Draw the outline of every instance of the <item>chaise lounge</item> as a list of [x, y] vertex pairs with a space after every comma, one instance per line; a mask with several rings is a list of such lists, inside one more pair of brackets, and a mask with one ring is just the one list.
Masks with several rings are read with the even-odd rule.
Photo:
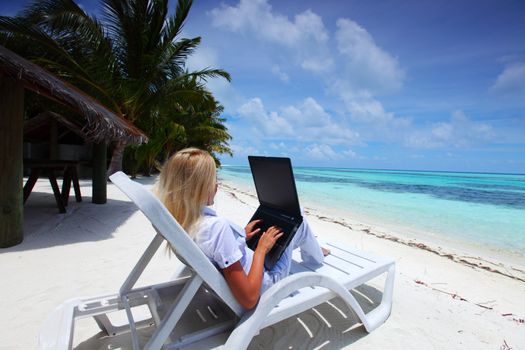
[[[260, 330], [337, 297], [356, 313], [367, 332], [371, 332], [385, 322], [391, 312], [395, 265], [393, 260], [380, 257], [350, 247], [324, 242], [331, 250], [323, 265], [314, 269], [303, 264], [298, 256], [294, 255], [291, 275], [275, 284], [262, 295], [256, 307], [248, 311], [237, 303], [221, 273], [212, 264], [157, 198], [141, 184], [133, 181], [124, 173], [118, 172], [110, 177], [111, 181], [130, 198], [151, 222], [157, 233], [123, 284], [118, 293], [90, 298], [78, 298], [67, 301], [54, 310], [45, 322], [39, 336], [39, 349], [72, 349], [75, 321], [82, 318], [93, 317], [100, 329], [109, 336], [129, 335], [134, 350], [141, 349], [178, 349], [206, 339], [223, 339], [214, 336], [221, 334], [229, 335], [225, 343], [216, 344], [219, 349], [245, 349]], [[166, 239], [176, 250], [176, 256], [185, 266], [173, 281], [139, 288], [133, 288], [153, 256]], [[375, 278], [387, 274], [380, 304], [366, 314], [350, 291]], [[112, 321], [112, 313], [125, 310], [127, 321], [125, 325], [115, 325]], [[138, 334], [144, 329], [149, 329], [151, 336], [146, 340]], [[145, 316], [135, 310], [145, 306], [148, 311]]]

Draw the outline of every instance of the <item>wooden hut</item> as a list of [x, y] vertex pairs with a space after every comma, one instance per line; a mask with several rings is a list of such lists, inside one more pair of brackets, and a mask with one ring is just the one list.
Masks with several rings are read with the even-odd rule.
[[86, 122], [83, 132], [88, 141], [94, 143], [93, 170], [93, 203], [106, 203], [106, 145], [108, 141], [125, 140], [130, 144], [137, 144], [147, 142], [147, 137], [137, 128], [121, 116], [111, 111], [92, 98], [73, 86], [61, 80], [47, 71], [0, 45], [0, 208], [0, 247], [9, 247], [20, 243], [23, 239], [22, 225], [23, 221], [23, 139], [24, 89], [28, 89], [59, 103], [76, 112], [84, 118]]

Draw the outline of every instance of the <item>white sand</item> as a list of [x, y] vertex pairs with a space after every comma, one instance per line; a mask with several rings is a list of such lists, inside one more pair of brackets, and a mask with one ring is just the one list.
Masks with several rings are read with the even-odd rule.
[[[340, 241], [358, 248], [394, 258], [396, 262], [396, 276], [392, 314], [385, 324], [369, 335], [360, 327], [347, 331], [358, 322], [351, 313], [347, 318], [332, 319], [330, 328], [312, 310], [299, 316], [304, 323], [318, 324], [311, 339], [295, 317], [271, 329], [263, 330], [254, 342], [261, 346], [298, 349], [302, 348], [397, 349], [465, 349], [525, 349], [525, 282], [499, 274], [469, 266], [429, 251], [372, 235], [356, 228], [352, 229], [314, 215], [305, 215], [315, 231], [322, 238]], [[58, 214], [48, 181], [40, 178], [25, 207], [25, 241], [18, 246], [0, 250], [1, 294], [0, 349], [32, 349], [36, 347], [39, 329], [46, 317], [55, 307], [68, 298], [103, 294], [116, 292], [142, 252], [153, 237], [153, 229], [145, 218], [123, 194], [112, 185], [108, 186], [108, 205], [91, 204], [91, 189], [89, 181], [81, 181], [84, 202], [77, 204], [71, 196], [67, 214]], [[253, 196], [237, 191], [233, 197], [229, 188], [218, 193], [215, 207], [219, 213], [240, 224], [244, 224], [253, 212], [256, 204]], [[141, 284], [165, 281], [173, 275], [177, 263], [162, 252], [156, 255]], [[75, 344], [92, 336], [79, 327]], [[365, 294], [382, 285], [374, 281], [362, 290]], [[139, 180], [149, 186], [153, 178]], [[325, 304], [316, 311], [324, 312]]]

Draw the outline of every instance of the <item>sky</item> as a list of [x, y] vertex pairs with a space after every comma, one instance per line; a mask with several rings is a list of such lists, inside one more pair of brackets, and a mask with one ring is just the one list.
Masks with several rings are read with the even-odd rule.
[[[222, 164], [247, 164], [247, 155], [290, 156], [294, 165], [355, 168], [525, 173], [525, 2], [518, 0], [399, 1], [376, 0], [274, 1], [264, 0], [195, 1], [193, 5], [181, 37], [202, 37], [202, 43], [187, 62], [187, 69], [194, 70], [209, 67], [224, 69], [232, 75], [232, 83], [217, 78], [207, 82], [208, 87], [224, 107], [223, 117], [233, 138], [230, 144], [235, 156], [221, 156]], [[27, 3], [0, 0], [1, 15], [13, 15]], [[97, 1], [79, 0], [87, 12], [98, 13], [102, 10]]]

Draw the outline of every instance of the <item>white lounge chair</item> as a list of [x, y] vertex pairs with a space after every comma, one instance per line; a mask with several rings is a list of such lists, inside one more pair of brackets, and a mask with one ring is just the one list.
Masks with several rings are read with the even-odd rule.
[[[117, 294], [89, 298], [69, 300], [58, 307], [45, 322], [39, 336], [39, 349], [71, 349], [75, 320], [93, 316], [101, 330], [110, 336], [129, 333], [132, 339], [133, 349], [140, 349], [138, 329], [145, 327], [154, 328], [153, 332], [143, 349], [175, 349], [220, 333], [231, 332], [222, 349], [245, 349], [260, 330], [339, 296], [357, 315], [369, 333], [380, 325], [390, 316], [394, 278], [394, 262], [351, 248], [343, 247], [338, 243], [330, 246], [331, 254], [327, 256], [323, 265], [314, 270], [305, 267], [295, 255], [291, 275], [275, 284], [264, 293], [253, 310], [247, 311], [237, 303], [221, 273], [217, 270], [156, 197], [142, 185], [133, 181], [124, 173], [118, 172], [110, 177], [111, 181], [133, 201], [151, 222], [157, 233], [129, 275]], [[139, 288], [133, 288], [149, 262], [164, 240], [169, 241], [176, 249], [177, 256], [187, 267], [171, 282]], [[375, 277], [387, 273], [381, 303], [366, 315], [350, 291]], [[110, 322], [111, 313], [125, 309], [128, 323], [122, 326], [115, 326]], [[134, 308], [146, 304], [150, 313], [146, 319], [136, 320]]]

